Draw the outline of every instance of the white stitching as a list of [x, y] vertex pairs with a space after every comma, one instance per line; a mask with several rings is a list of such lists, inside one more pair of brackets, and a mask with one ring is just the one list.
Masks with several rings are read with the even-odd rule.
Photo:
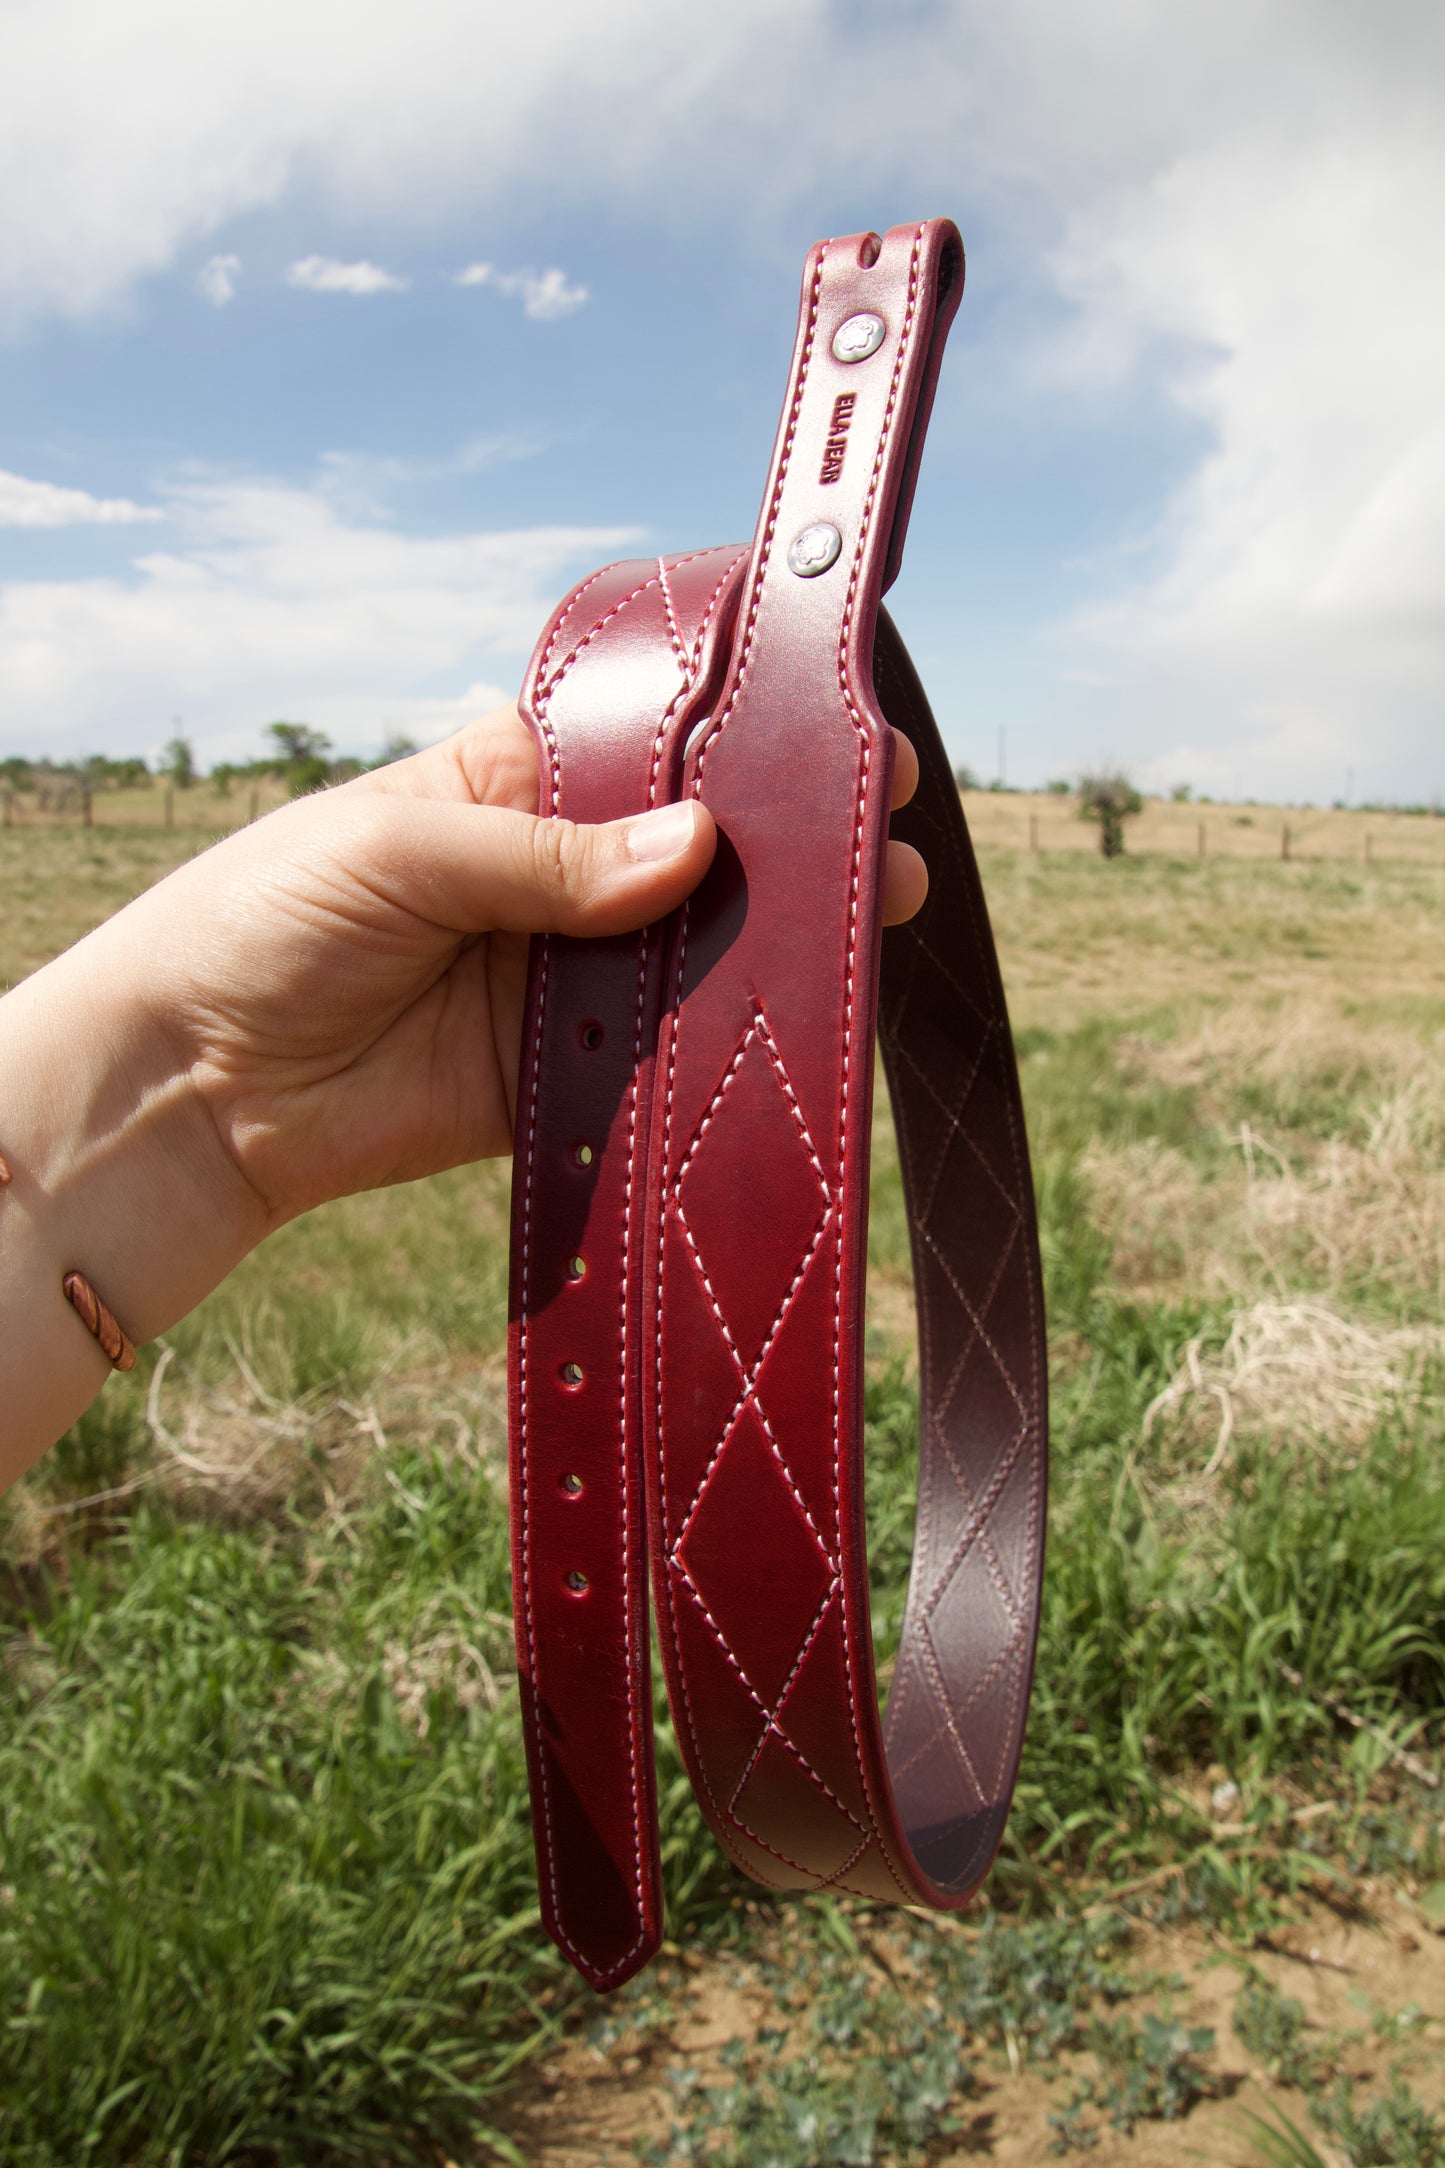
[[530, 1280], [530, 1234], [537, 1105], [540, 1080], [540, 1047], [550, 956], [550, 942], [544, 937], [538, 983], [537, 1028], [533, 1049], [533, 1070], [524, 1189], [522, 1256], [523, 1305], [519, 1333], [519, 1408], [522, 1450], [519, 1456], [521, 1499], [524, 1616], [529, 1660], [528, 1677], [543, 1804], [546, 1861], [554, 1918], [559, 1922], [559, 1935], [575, 1961], [587, 1963], [560, 1925], [561, 1911], [556, 1862], [556, 1837], [553, 1823], [546, 1743], [542, 1733], [536, 1675], [536, 1633], [532, 1599], [528, 1387], [528, 1310], [526, 1296]]
[[768, 568], [782, 492], [791, 461], [791, 455], [810, 365], [817, 323], [822, 275], [829, 242], [821, 245], [811, 291], [809, 313], [795, 393], [785, 433], [767, 516], [756, 549], [756, 560], [735, 683], [726, 703], [699, 744], [692, 793], [698, 796], [708, 750], [735, 707], [745, 681], [765, 576]]
[[[628, 1163], [624, 1197], [622, 1270], [619, 1294], [620, 1372], [619, 1443], [624, 1631], [630, 1628], [632, 1602], [630, 1538], [631, 1488], [626, 1439], [629, 1258], [636, 1161], [638, 1103], [648, 947], [645, 930], [640, 940], [629, 1117]], [[547, 1871], [559, 1937], [588, 1976], [605, 1982], [623, 1971], [646, 1937], [637, 1706], [633, 1665], [626, 1663], [631, 1811], [639, 1934], [627, 1951], [605, 1972], [586, 1961], [562, 1926], [547, 1747], [533, 1708], [541, 1782]], [[519, 1392], [522, 1433], [522, 1516], [525, 1619], [530, 1662], [535, 1676], [536, 1634], [531, 1595], [531, 1539], [529, 1497], [529, 1425], [526, 1348], [530, 1319], [528, 1304], [532, 1186], [540, 1062], [549, 980], [550, 944], [539, 981], [524, 1198], [522, 1268], [524, 1296], [519, 1336]], [[644, 581], [602, 616], [570, 652], [549, 684], [542, 682], [566, 617], [577, 600], [612, 568], [606, 567], [581, 584], [558, 614], [538, 671], [534, 710], [549, 753], [554, 814], [560, 797], [560, 752], [548, 715], [551, 697], [584, 648], [626, 607], [654, 583]], [[691, 687], [682, 650], [677, 647], [683, 684], [661, 719], [655, 735], [647, 804], [653, 805], [667, 727]], [[671, 620], [665, 564], [659, 559], [659, 576]], [[728, 581], [726, 572], [709, 602], [709, 610]]]
[[[784, 1062], [760, 1004], [695, 1129], [671, 1189], [671, 1204], [711, 1308], [739, 1374], [743, 1389], [730, 1411], [671, 1548], [674, 1553], [684, 1541], [710, 1479], [746, 1406], [751, 1402], [791, 1492], [831, 1570], [838, 1568], [792, 1475], [755, 1388], [757, 1380], [832, 1218], [832, 1194]], [[739, 1071], [748, 1049], [755, 1037], [764, 1045], [820, 1184], [825, 1206], [822, 1214], [750, 1369], [745, 1367], [697, 1245], [681, 1201], [682, 1181], [705, 1133]]]
[[719, 1440], [710, 1456], [671, 1550], [675, 1552], [685, 1539], [708, 1484], [744, 1410], [751, 1405], [758, 1418], [794, 1498], [832, 1571], [838, 1568], [789, 1469], [756, 1390], [757, 1379], [808, 1268], [832, 1220], [831, 1205], [825, 1211], [751, 1369], [745, 1369], [680, 1205], [674, 1205], [675, 1218], [681, 1225], [694, 1264], [739, 1373], [742, 1389], [725, 1421]]
[[596, 570], [574, 588], [554, 615], [550, 633], [535, 673], [535, 681], [538, 693], [542, 695], [548, 665], [570, 613], [582, 596], [615, 569], [615, 564], [608, 564]]
[[[861, 766], [856, 789], [854, 851], [850, 886], [839, 1142], [839, 1212], [841, 1220], [852, 1046], [852, 1018], [861, 853], [870, 777], [870, 752], [866, 728], [856, 710], [846, 678], [846, 645], [882, 461], [897, 402], [898, 389], [915, 315], [923, 227], [915, 230], [907, 306], [873, 474], [863, 511], [839, 642], [837, 664], [843, 699], [860, 738]], [[728, 699], [698, 747], [691, 790], [699, 796], [709, 748], [736, 707], [745, 680], [784, 480], [787, 474], [816, 328], [825, 249], [816, 268], [798, 380], [766, 521], [761, 535], [735, 682]], [[886, 1869], [906, 1899], [916, 1896], [894, 1867], [872, 1808], [858, 1722], [857, 1689], [848, 1629], [846, 1584], [840, 1583], [844, 1659], [849, 1689], [849, 1713], [856, 1763]], [[665, 1186], [670, 1154], [673, 1096], [690, 906], [685, 906], [670, 1011], [669, 1070], [664, 1132], [663, 1176]], [[840, 1511], [841, 1401], [840, 1363], [842, 1252], [841, 1240], [835, 1266], [833, 1436], [833, 1495], [835, 1523]], [[660, 1320], [655, 1332], [659, 1446], [661, 1439], [661, 1353]], [[659, 1293], [665, 1268], [665, 1212], [659, 1226]], [[696, 1752], [696, 1729], [684, 1676], [684, 1700]], [[674, 1621], [674, 1647], [681, 1668]]]
[[659, 579], [664, 603], [669, 639], [678, 662], [685, 687], [690, 687], [691, 679], [688, 656], [682, 642], [674, 610], [666, 560], [660, 555], [657, 560]]
[[[783, 1738], [778, 1719], [804, 1662], [816, 1639], [839, 1585], [839, 1576], [836, 1570], [771, 1710], [765, 1710], [766, 1720], [763, 1731], [729, 1802], [730, 1810], [736, 1806], [736, 1802], [756, 1766], [768, 1738], [775, 1735]], [[784, 1738], [784, 1743], [803, 1760], [794, 1743]], [[810, 1774], [817, 1776], [805, 1762]]]
[[[550, 641], [537, 672], [537, 699], [549, 700], [583, 651], [621, 612], [658, 582], [658, 574], [651, 574], [607, 610], [571, 648], [551, 679], [544, 683], [545, 668], [556, 641]], [[710, 550], [686, 553], [670, 561], [673, 569], [711, 554]], [[620, 569], [620, 564], [603, 568], [577, 590], [577, 597], [609, 572]], [[558, 634], [562, 628], [559, 615]]]
[[[948, 1118], [949, 1128], [929, 1186], [929, 1203], [915, 1224], [942, 1267], [953, 1294], [985, 1342], [1020, 1412], [1023, 1426], [989, 1490], [994, 1500], [1022, 1451], [1036, 1436], [1040, 1389], [1034, 1278], [1027, 1273], [1032, 1400], [1026, 1405], [999, 1350], [989, 1342], [927, 1223], [952, 1135], [960, 1132], [1014, 1214], [1015, 1229], [999, 1260], [984, 1300], [985, 1311], [991, 1302], [1023, 1225], [1023, 1210], [961, 1119], [972, 1079], [950, 1107], [911, 1054], [895, 1036], [893, 1049]], [[966, 1347], [954, 1364], [938, 1405], [929, 1407], [929, 1428], [941, 1446], [958, 1496], [975, 1523], [974, 1535], [1012, 1614], [1013, 1608], [986, 1526], [964, 1483], [943, 1427], [944, 1416], [968, 1355]], [[1007, 1668], [1012, 1674], [1005, 1718], [1005, 1740], [1012, 1738], [1027, 1665], [1026, 1619], [971, 1690], [957, 1714], [966, 1714]], [[952, 823], [931, 824], [952, 855], [969, 918], [975, 950], [982, 958], [990, 949], [986, 928], [980, 927], [974, 886]], [[910, 928], [914, 958], [921, 951], [985, 1029], [973, 1076], [981, 1065], [989, 1036], [1000, 1027], [998, 1007], [983, 1012], [923, 939], [921, 929]], [[900, 1711], [912, 1685], [928, 1667], [910, 1633], [900, 1656], [902, 1660], [889, 1710], [888, 1735], [896, 1735]], [[920, 1591], [918, 1635], [938, 1666], [938, 1654], [928, 1627], [928, 1614], [959, 1564], [957, 1539], [942, 1570], [935, 1568], [927, 1588]], [[1030, 1543], [1035, 1552], [1041, 1470], [1040, 1455], [1034, 1453], [1030, 1465], [1029, 1508]], [[952, 1877], [953, 1887], [966, 1881], [992, 1841], [985, 1827]], [[926, 1398], [932, 1399], [933, 1362], [929, 1311], [919, 1310]], [[946, 1717], [894, 1773], [898, 1779], [930, 1751], [948, 1722]], [[1012, 1093], [1005, 1096], [1016, 1178], [1021, 1177], [1017, 1123]], [[911, 1124], [905, 1101], [895, 1110], [903, 1149]], [[908, 694], [907, 684], [895, 673], [892, 680], [896, 693]], [[983, 1793], [987, 1806], [996, 1807], [999, 1801]], [[984, 1516], [992, 1512], [992, 1502], [983, 1509]], [[904, 704], [911, 709], [911, 694]]]
[[716, 606], [729, 583], [738, 564], [747, 554], [746, 549], [737, 549], [729, 554], [726, 567], [702, 613], [692, 651], [692, 665], [694, 678], [700, 669], [705, 636]]
[[[871, 526], [872, 512], [916, 309], [918, 265], [924, 228], [916, 229], [910, 269], [909, 294], [896, 357], [894, 375], [862, 517], [840, 631], [837, 661], [839, 688], [859, 736], [861, 768], [857, 792], [847, 945], [839, 1141], [839, 1227], [847, 1217], [843, 1188], [846, 1173], [847, 1119], [852, 1057], [852, 1029], [860, 864], [870, 778], [870, 749], [866, 729], [856, 709], [847, 679], [846, 649], [855, 595]], [[840, 1517], [842, 1243], [840, 1238], [835, 1269], [833, 1422], [834, 1428], [833, 1490], [835, 1517]], [[870, 1797], [858, 1718], [858, 1687], [853, 1664], [845, 1578], [840, 1597], [844, 1625], [843, 1645], [850, 1719], [856, 1761], [866, 1797]], [[907, 1900], [915, 1897], [893, 1863], [885, 1833], [871, 1809], [870, 1813], [884, 1866]]]
[[[1018, 1235], [1017, 1225], [1000, 1256], [990, 1288], [986, 1292], [983, 1311], [976, 1309], [958, 1281], [941, 1247], [927, 1226], [920, 1224], [918, 1234], [938, 1263], [978, 1342], [986, 1348], [1022, 1419], [1028, 1422], [1029, 1410], [1012, 1377], [1010, 1367], [985, 1326], [984, 1317], [1000, 1282]], [[952, 1371], [937, 1414], [939, 1418], [951, 1397], [970, 1351], [970, 1344], [966, 1343]]]
[[732, 1084], [753, 1039], [757, 1037], [765, 1047], [821, 1186], [825, 1204], [832, 1204], [832, 1194], [823, 1166], [808, 1128], [780, 1050], [767, 1022], [765, 1011], [760, 1002], [752, 1020], [710, 1101], [696, 1125], [673, 1184], [673, 1198], [679, 1198], [683, 1179], [705, 1133]]
[[[604, 1984], [620, 1975], [646, 1940], [647, 1929], [643, 1877], [643, 1849], [635, 1665], [625, 1661], [634, 1879], [639, 1933], [611, 1968], [601, 1969], [582, 1953], [563, 1926], [557, 1870], [557, 1841], [552, 1812], [549, 1750], [541, 1725], [536, 1682], [537, 1641], [532, 1596], [530, 1503], [530, 1435], [527, 1350], [530, 1328], [530, 1242], [541, 1053], [550, 980], [551, 943], [545, 935], [538, 981], [524, 1189], [519, 1337], [519, 1414], [521, 1449], [523, 1593], [536, 1758], [541, 1780], [545, 1856], [554, 1923], [560, 1942], [587, 1977]], [[627, 1252], [630, 1230], [640, 1056], [642, 987], [646, 965], [645, 934], [641, 946], [623, 1235], [621, 1399], [619, 1429], [624, 1636], [630, 1633], [631, 1609], [629, 1491], [626, 1432], [627, 1366]], [[539, 690], [532, 705], [550, 755], [551, 811], [555, 814], [561, 797], [560, 749], [548, 716], [551, 694], [577, 655], [574, 651], [549, 688]]]

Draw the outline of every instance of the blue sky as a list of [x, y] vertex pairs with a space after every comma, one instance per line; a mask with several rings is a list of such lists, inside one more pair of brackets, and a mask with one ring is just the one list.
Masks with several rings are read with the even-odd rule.
[[1445, 134], [1437, 17], [1401, 5], [1388, 45], [1364, 6], [1095, 6], [737, 0], [729, 12], [619, 0], [604, 20], [571, 0], [503, 12], [458, 1], [264, 0], [221, 17], [167, 0], [53, 0], [0, 38], [0, 740], [7, 751], [155, 751], [180, 720], [206, 759], [245, 757], [274, 716], [307, 718], [359, 753], [398, 730], [428, 739], [515, 689], [535, 632], [568, 582], [608, 556], [701, 545], [751, 532], [787, 365], [801, 259], [813, 238], [947, 211], [962, 227], [970, 264], [895, 607], [958, 759], [1029, 782], [1115, 758], [1152, 785], [1314, 799], [1443, 795], [1441, 572], [1445, 557]]

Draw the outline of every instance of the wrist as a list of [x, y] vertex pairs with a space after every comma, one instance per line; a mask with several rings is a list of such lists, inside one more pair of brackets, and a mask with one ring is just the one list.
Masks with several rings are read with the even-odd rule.
[[13, 1178], [0, 1192], [0, 1313], [7, 1321], [0, 1366], [5, 1442], [22, 1466], [66, 1427], [104, 1381], [107, 1361], [65, 1299], [65, 1273], [82, 1271], [137, 1344], [163, 1332], [197, 1303], [267, 1231], [265, 1208], [249, 1192], [228, 1156], [141, 980], [144, 968], [105, 927], [0, 999], [0, 1146]]

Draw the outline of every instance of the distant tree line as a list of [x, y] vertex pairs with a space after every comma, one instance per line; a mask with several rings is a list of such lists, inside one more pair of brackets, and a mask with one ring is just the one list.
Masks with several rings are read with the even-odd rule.
[[64, 761], [18, 756], [0, 757], [0, 792], [34, 795], [39, 810], [63, 810], [85, 795], [152, 787], [159, 782], [184, 791], [207, 779], [223, 798], [238, 784], [279, 778], [293, 797], [350, 778], [368, 769], [383, 766], [417, 751], [414, 741], [400, 735], [389, 738], [376, 760], [365, 761], [349, 756], [334, 757], [329, 736], [304, 723], [282, 720], [267, 725], [261, 735], [271, 746], [250, 762], [217, 762], [204, 778], [191, 738], [178, 734], [169, 740], [154, 766], [139, 757], [113, 759], [98, 754]]

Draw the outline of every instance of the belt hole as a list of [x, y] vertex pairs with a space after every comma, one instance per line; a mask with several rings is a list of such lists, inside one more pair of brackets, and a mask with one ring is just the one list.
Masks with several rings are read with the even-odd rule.
[[573, 1281], [579, 1281], [585, 1276], [587, 1269], [586, 1261], [580, 1254], [572, 1257], [568, 1262], [567, 1270], [569, 1278]]
[[580, 1042], [584, 1049], [591, 1051], [601, 1046], [605, 1037], [603, 1024], [595, 1020], [589, 1020], [580, 1027], [579, 1034]]
[[573, 1360], [560, 1365], [559, 1375], [563, 1385], [573, 1389], [580, 1387], [584, 1380], [584, 1373], [581, 1365]]
[[583, 1168], [589, 1167], [593, 1162], [594, 1155], [592, 1146], [585, 1143], [577, 1143], [572, 1149], [572, 1157], [576, 1165]]
[[567, 1473], [560, 1478], [560, 1487], [563, 1492], [570, 1497], [579, 1496], [583, 1490], [583, 1480], [574, 1473]]
[[580, 1569], [571, 1569], [564, 1576], [564, 1584], [568, 1591], [575, 1595], [580, 1595], [586, 1592], [589, 1585], [587, 1577]]

